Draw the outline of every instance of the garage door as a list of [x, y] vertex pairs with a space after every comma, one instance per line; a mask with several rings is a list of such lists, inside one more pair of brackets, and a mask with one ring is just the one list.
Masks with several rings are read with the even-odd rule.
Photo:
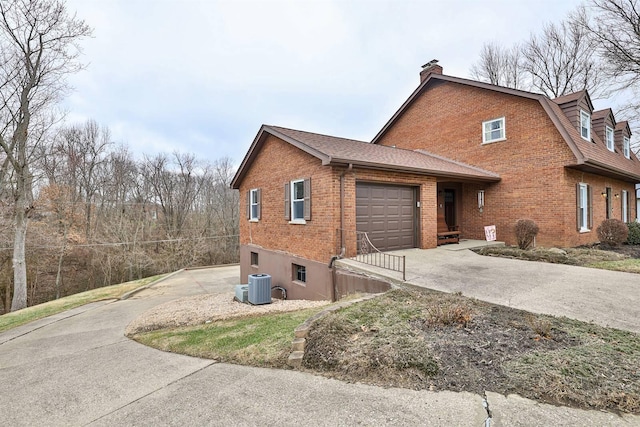
[[356, 225], [357, 231], [367, 232], [370, 240], [380, 251], [386, 251], [411, 248], [415, 247], [415, 190], [411, 187], [364, 183], [356, 183]]

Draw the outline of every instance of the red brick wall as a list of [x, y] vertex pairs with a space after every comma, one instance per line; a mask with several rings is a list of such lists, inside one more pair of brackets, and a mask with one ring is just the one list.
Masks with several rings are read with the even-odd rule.
[[[542, 246], [565, 246], [597, 241], [596, 232], [579, 234], [576, 230], [576, 205], [575, 184], [578, 178], [566, 170], [564, 165], [575, 163], [575, 158], [538, 101], [518, 97], [451, 82], [436, 82], [413, 103], [381, 139], [378, 143], [409, 149], [422, 149], [498, 173], [502, 179], [495, 184], [463, 183], [459, 222], [462, 238], [484, 239], [484, 225], [497, 225], [497, 239], [514, 244], [513, 226], [518, 218], [532, 218], [541, 228], [536, 242]], [[482, 145], [482, 122], [505, 116], [506, 140]], [[625, 187], [629, 193], [633, 213], [635, 205], [633, 186], [608, 179], [615, 192]], [[485, 190], [485, 207], [481, 213], [477, 205], [477, 191], [481, 189]], [[591, 174], [588, 178], [594, 182], [594, 194], [600, 194], [597, 185], [603, 185], [605, 179]], [[594, 204], [594, 222], [597, 226], [604, 217], [604, 207], [600, 214]], [[614, 211], [614, 217], [620, 218], [620, 199], [613, 202], [619, 205]]]
[[[269, 135], [240, 186], [241, 206], [240, 232], [242, 245], [252, 244], [267, 249], [278, 250], [312, 260], [328, 263], [332, 256], [339, 253], [341, 241], [338, 231], [340, 227], [340, 176], [347, 168], [335, 168], [321, 165], [321, 161], [274, 137]], [[417, 197], [421, 204], [419, 219], [421, 227], [418, 245], [423, 248], [436, 247], [436, 212], [432, 209], [424, 209], [425, 206], [436, 206], [436, 181], [435, 177], [354, 168], [344, 174], [344, 219], [345, 241], [349, 256], [355, 255], [356, 207], [355, 185], [357, 181], [388, 183], [413, 186], [419, 189]], [[292, 180], [311, 177], [312, 219], [303, 225], [289, 223], [284, 216], [284, 184]], [[253, 188], [261, 188], [261, 219], [254, 223], [246, 219], [246, 193]]]
[[[240, 186], [241, 212], [240, 228], [241, 244], [252, 244], [293, 254], [309, 259], [328, 263], [336, 248], [336, 231], [339, 220], [339, 184], [331, 168], [321, 165], [321, 161], [291, 145], [269, 135]], [[284, 185], [292, 180], [311, 178], [311, 206], [312, 218], [305, 224], [292, 224], [285, 219], [284, 204]], [[261, 188], [261, 219], [255, 223], [246, 219], [246, 206], [247, 192], [254, 188]]]
[[[605, 187], [610, 187], [614, 196], [611, 201], [612, 207], [612, 212], [610, 217], [622, 220], [622, 190], [628, 191], [629, 215], [629, 221], [633, 221], [636, 217], [635, 186], [632, 184], [598, 175], [586, 173], [580, 171], [567, 169], [565, 182], [566, 188], [566, 194], [574, 194], [573, 205], [566, 206], [566, 222], [568, 225], [564, 237], [567, 242], [567, 246], [575, 246], [592, 243], [598, 240], [596, 229], [606, 218], [606, 198], [602, 197], [601, 193], [605, 192]], [[576, 189], [576, 184], [581, 182], [592, 186], [593, 199], [592, 203], [593, 211], [593, 225], [590, 231], [581, 233], [577, 232], [576, 219], [576, 201], [575, 197]], [[618, 198], [614, 197], [617, 193]]]

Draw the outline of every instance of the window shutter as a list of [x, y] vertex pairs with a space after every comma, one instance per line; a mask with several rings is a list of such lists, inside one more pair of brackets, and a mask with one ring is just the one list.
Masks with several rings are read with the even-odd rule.
[[592, 186], [588, 184], [587, 188], [588, 196], [588, 202], [587, 200], [588, 208], [588, 229], [593, 229], [593, 195]]
[[578, 182], [576, 185], [576, 228], [578, 232], [579, 232], [581, 228], [580, 225], [581, 218], [580, 217], [580, 198], [581, 196], [580, 185]]
[[257, 195], [257, 219], [260, 219], [261, 217], [261, 189], [257, 189], [256, 191]]
[[291, 214], [290, 193], [290, 184], [288, 181], [284, 186], [284, 209], [285, 217], [286, 221], [291, 219]]
[[246, 216], [248, 220], [251, 219], [251, 191], [250, 189], [247, 193], [246, 202]]
[[307, 220], [311, 220], [311, 185], [310, 178], [304, 180], [304, 219]]

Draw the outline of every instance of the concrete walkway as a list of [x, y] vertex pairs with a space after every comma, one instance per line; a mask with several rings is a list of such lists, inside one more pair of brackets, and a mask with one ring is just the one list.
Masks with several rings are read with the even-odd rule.
[[[414, 249], [391, 252], [406, 257], [406, 284], [448, 292], [460, 292], [464, 295], [493, 303], [541, 313], [567, 317], [640, 333], [640, 275], [589, 268], [483, 256], [468, 250], [461, 250], [459, 245], [448, 245], [433, 249], [426, 250]], [[401, 274], [373, 267], [351, 260], [341, 260], [340, 265], [368, 272], [400, 282]]]
[[[128, 323], [149, 308], [184, 296], [230, 291], [239, 278], [239, 267], [234, 266], [181, 272], [125, 300], [94, 303], [0, 334], [0, 399], [2, 403], [2, 424], [9, 426], [105, 425], [193, 425], [252, 426], [263, 425], [296, 426], [302, 425], [329, 426], [373, 425], [378, 426], [483, 426], [487, 417], [481, 396], [468, 393], [417, 391], [345, 383], [301, 372], [243, 367], [157, 351], [129, 340], [122, 335]], [[492, 426], [569, 425], [625, 426], [640, 425], [640, 418], [539, 404], [516, 396], [507, 397], [487, 392], [487, 398], [493, 417]]]

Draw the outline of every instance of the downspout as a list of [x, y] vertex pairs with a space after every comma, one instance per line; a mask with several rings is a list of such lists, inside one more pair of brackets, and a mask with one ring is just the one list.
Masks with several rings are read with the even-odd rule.
[[345, 236], [344, 229], [345, 215], [344, 210], [345, 174], [353, 170], [353, 164], [349, 163], [348, 167], [340, 173], [340, 229], [341, 243], [340, 254], [332, 256], [328, 267], [332, 269], [332, 301], [336, 301], [337, 299], [336, 277], [334, 265], [335, 261], [344, 257], [346, 250]]

